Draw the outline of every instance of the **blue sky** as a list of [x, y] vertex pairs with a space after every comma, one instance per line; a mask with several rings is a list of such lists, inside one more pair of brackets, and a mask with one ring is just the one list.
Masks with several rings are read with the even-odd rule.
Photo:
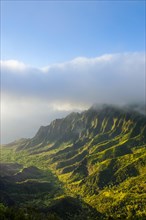
[[145, 103], [145, 72], [146, 68], [145, 59], [145, 21], [145, 1], [127, 1], [64, 1], [15, 1], [1, 0], [1, 58], [0, 62], [1, 66], [1, 139], [2, 143], [6, 143], [22, 137], [32, 137], [41, 125], [47, 125], [56, 118], [64, 117], [69, 113], [73, 111], [81, 111], [87, 109], [94, 103], [103, 104], [103, 103], [110, 104], [122, 105], [134, 103]]
[[95, 57], [104, 54], [111, 53], [143, 51], [145, 50], [145, 1], [1, 1], [1, 35], [2, 39], [1, 44], [1, 59], [5, 60], [14, 59], [22, 61], [27, 64], [39, 67], [42, 67], [52, 63], [63, 62], [78, 57]]

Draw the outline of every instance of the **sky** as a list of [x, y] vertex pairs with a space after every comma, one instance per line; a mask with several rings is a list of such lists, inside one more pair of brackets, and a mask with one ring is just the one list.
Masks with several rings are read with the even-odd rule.
[[1, 112], [1, 143], [6, 143], [22, 137], [32, 137], [41, 125], [48, 125], [54, 118], [63, 117], [72, 111], [81, 111], [89, 107], [95, 103], [123, 104], [140, 102], [145, 103], [145, 38], [146, 16], [145, 1], [56, 1], [6, 1], [2, 0], [1, 3]]

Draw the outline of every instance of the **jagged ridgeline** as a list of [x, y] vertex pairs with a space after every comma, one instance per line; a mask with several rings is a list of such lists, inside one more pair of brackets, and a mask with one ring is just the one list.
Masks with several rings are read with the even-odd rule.
[[31, 139], [22, 139], [1, 147], [2, 168], [1, 171], [1, 192], [2, 190], [1, 202], [6, 206], [22, 207], [28, 210], [30, 206], [34, 208], [47, 219], [130, 219], [146, 219], [146, 122], [146, 116], [129, 108], [122, 108], [105, 105], [101, 107], [92, 106], [89, 110], [79, 113], [73, 113], [62, 119], [56, 119], [50, 125], [40, 127], [36, 135]]

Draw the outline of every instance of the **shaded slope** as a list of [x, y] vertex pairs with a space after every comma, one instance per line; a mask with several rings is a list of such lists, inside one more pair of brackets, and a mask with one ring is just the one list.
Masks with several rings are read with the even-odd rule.
[[[57, 195], [62, 194], [62, 192], [61, 185], [57, 184], [54, 180], [52, 183], [52, 179], [53, 180], [51, 176], [48, 172], [41, 170], [36, 167], [32, 166], [30, 167], [24, 168], [19, 164], [11, 163], [11, 167], [18, 167], [19, 165], [19, 170], [17, 170], [17, 173], [12, 173], [8, 175], [6, 171], [4, 174], [4, 170], [0, 178], [0, 202], [1, 202], [6, 205], [16, 205], [20, 206], [25, 205], [28, 203], [33, 204], [37, 199], [43, 206], [43, 203], [47, 197], [47, 200], [51, 199]], [[8, 164], [2, 164], [1, 166], [8, 169]], [[10, 168], [10, 163], [9, 166]]]

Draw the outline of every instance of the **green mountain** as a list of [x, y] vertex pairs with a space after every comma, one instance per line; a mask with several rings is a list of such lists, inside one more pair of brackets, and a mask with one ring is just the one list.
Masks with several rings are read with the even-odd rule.
[[81, 113], [73, 113], [62, 119], [56, 119], [50, 125], [40, 127], [36, 135], [31, 139], [22, 139], [1, 147], [1, 202], [4, 205], [1, 209], [2, 215], [6, 216], [11, 206], [12, 209], [18, 208], [17, 210], [23, 209], [21, 214], [27, 219], [31, 218], [32, 213], [38, 213], [39, 219], [112, 219], [146, 219], [146, 122], [146, 116], [134, 110], [130, 107], [121, 108], [113, 106], [105, 105], [101, 107], [93, 106], [88, 110]]

